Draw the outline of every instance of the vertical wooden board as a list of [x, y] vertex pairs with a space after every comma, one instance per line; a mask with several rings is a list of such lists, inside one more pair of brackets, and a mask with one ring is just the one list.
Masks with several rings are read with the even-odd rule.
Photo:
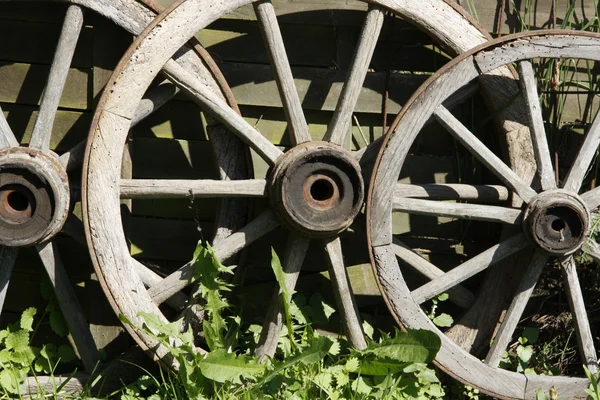
[[[0, 35], [4, 38], [11, 38], [8, 40], [3, 40], [0, 44], [0, 60], [27, 63], [32, 63], [50, 65], [52, 62], [55, 50], [61, 30], [62, 19], [64, 18], [64, 13], [60, 18], [59, 24], [55, 23], [20, 21], [3, 21], [0, 25]], [[91, 55], [92, 35], [91, 28], [84, 27], [79, 38], [72, 65], [75, 68], [90, 68], [92, 65], [92, 53]], [[29, 7], [26, 12], [30, 12], [30, 9], [36, 7]]]

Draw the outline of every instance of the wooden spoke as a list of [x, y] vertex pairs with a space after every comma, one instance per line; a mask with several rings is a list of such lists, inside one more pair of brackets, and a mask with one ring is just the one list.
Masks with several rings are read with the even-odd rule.
[[175, 96], [180, 91], [179, 88], [168, 80], [164, 80], [163, 82], [148, 91], [141, 100], [137, 108], [131, 123], [132, 126], [134, 126], [151, 114], [157, 110]]
[[[361, 165], [372, 165], [377, 157], [380, 148], [386, 133], [384, 129], [384, 136], [378, 138], [365, 147], [353, 152], [354, 158], [360, 161]], [[480, 89], [478, 82], [471, 82], [465, 86], [456, 93], [450, 96], [443, 104], [447, 109], [451, 109], [457, 105], [462, 103], [467, 99], [471, 97], [478, 92]], [[426, 126], [436, 118], [430, 118], [425, 125]]]
[[[281, 290], [277, 289], [274, 294], [273, 299], [268, 309], [259, 341], [254, 355], [261, 357], [266, 356], [273, 357], [276, 350], [283, 324], [283, 299], [281, 295]], [[285, 274], [285, 285], [290, 290], [294, 290], [306, 253], [307, 253], [310, 240], [290, 232], [282, 263], [282, 267]]]
[[[437, 279], [445, 274], [445, 272], [423, 258], [416, 253], [397, 238], [394, 237], [392, 245], [393, 250], [397, 257], [403, 261], [407, 265], [413, 268], [431, 280]], [[450, 301], [465, 309], [471, 307], [475, 299], [475, 295], [461, 285], [456, 285], [456, 286], [448, 290], [449, 298]]]
[[463, 203], [435, 201], [401, 197], [402, 198], [394, 197], [393, 210], [423, 215], [451, 217], [473, 220], [477, 220], [517, 225], [521, 223], [521, 210], [504, 207]]
[[600, 207], [600, 186], [582, 194], [581, 197], [582, 199], [586, 204], [590, 210], [594, 210], [599, 207]]
[[446, 292], [451, 288], [507, 257], [527, 247], [528, 243], [523, 234], [517, 234], [495, 245], [464, 263], [456, 267], [442, 276], [412, 291], [411, 295], [418, 305], [442, 293]]
[[486, 364], [492, 367], [497, 367], [513, 336], [515, 330], [542, 271], [549, 258], [547, 254], [540, 252], [536, 252], [527, 268], [516, 292], [516, 294], [493, 340], [493, 342], [485, 360]]
[[3, 310], [3, 307], [10, 279], [13, 269], [18, 252], [18, 248], [12, 247], [1, 246], [0, 249], [0, 311]]
[[336, 238], [325, 241], [325, 252], [328, 259], [329, 267], [329, 271], [333, 286], [339, 311], [349, 340], [353, 347], [357, 349], [362, 350], [367, 347], [356, 302], [350, 286], [348, 277], [343, 258], [343, 254], [340, 240], [337, 236]]
[[359, 150], [352, 153], [355, 159], [359, 161], [361, 165], [372, 165], [375, 161], [379, 152], [381, 145], [383, 142], [384, 136], [382, 136], [370, 143], [365, 147], [364, 147]]
[[270, 60], [275, 72], [277, 86], [281, 97], [288, 124], [288, 130], [290, 134], [290, 140], [293, 145], [309, 141], [312, 141], [305, 118], [299, 96], [296, 88], [279, 26], [273, 6], [270, 0], [262, 0], [254, 4], [254, 8], [268, 52]]
[[83, 23], [83, 10], [78, 6], [72, 5], [67, 10], [61, 33], [59, 39], [55, 55], [50, 70], [49, 76], [41, 102], [38, 116], [34, 126], [29, 147], [35, 149], [40, 150], [45, 152], [49, 150], [51, 135], [55, 117], [67, 77], [75, 49]]
[[[253, 242], [279, 226], [277, 219], [273, 212], [269, 211], [265, 211], [246, 226], [222, 241], [214, 247], [215, 255], [223, 262], [225, 262], [239, 251]], [[149, 287], [148, 293], [156, 304], [161, 304], [176, 293], [188, 286], [193, 276], [193, 268], [190, 262], [183, 266], [159, 282]]]
[[273, 165], [276, 159], [284, 153], [280, 150], [232, 109], [224, 101], [208, 87], [199, 82], [191, 73], [171, 59], [165, 65], [163, 70], [170, 79], [184, 92], [190, 95], [193, 99], [197, 103], [219, 120], [231, 131], [252, 148], [269, 164]]
[[504, 202], [509, 200], [509, 192], [506, 187], [497, 185], [480, 185], [458, 184], [411, 184], [397, 183], [394, 193], [394, 198], [397, 199], [405, 197], [412, 198], [426, 198], [440, 200], [470, 200], [484, 203], [491, 202]]
[[206, 179], [194, 180], [179, 180], [163, 179], [159, 180], [147, 179], [122, 179], [120, 183], [121, 194], [120, 198], [133, 199], [174, 198], [213, 197], [266, 197], [266, 180], [262, 179], [238, 180], [210, 180]]
[[529, 202], [537, 193], [524, 183], [520, 177], [512, 170], [497, 156], [491, 151], [472, 133], [441, 104], [435, 111], [435, 118], [464, 146], [481, 162], [493, 172], [506, 184], [517, 193], [518, 196], [526, 202]]
[[56, 293], [56, 297], [68, 326], [69, 330], [85, 368], [88, 372], [92, 372], [100, 359], [97, 347], [92, 336], [82, 310], [55, 246], [52, 242], [36, 246], [36, 248]]
[[61, 166], [65, 168], [68, 173], [80, 167], [83, 161], [85, 155], [86, 145], [86, 140], [80, 142], [69, 150], [61, 155], [59, 158], [59, 162]]
[[1, 108], [0, 109], [0, 148], [13, 147], [18, 147], [19, 144], [14, 135], [5, 117]]
[[565, 181], [563, 188], [574, 192], [578, 192], [585, 176], [589, 169], [593, 159], [597, 152], [600, 141], [600, 113], [597, 113], [584, 141], [581, 146], [578, 154], [570, 169]]
[[351, 129], [352, 116], [367, 73], [368, 68], [380, 34], [384, 19], [384, 13], [380, 6], [370, 5], [362, 29], [358, 42], [353, 61], [337, 103], [333, 117], [328, 127], [324, 140], [337, 144], [344, 147], [348, 145], [348, 141]]
[[[132, 264], [136, 272], [146, 287], [149, 287], [162, 281], [162, 277], [150, 269], [140, 262], [134, 259]], [[178, 292], [164, 301], [175, 310], [180, 310], [184, 308], [188, 301], [188, 296], [180, 292]]]
[[591, 332], [589, 321], [576, 268], [576, 264], [572, 255], [561, 258], [561, 267], [563, 274], [563, 279], [565, 283], [571, 311], [576, 324], [577, 337], [581, 354], [585, 364], [592, 373], [596, 373], [598, 368], [598, 361], [594, 343], [594, 339]]
[[548, 190], [556, 188], [556, 181], [550, 153], [548, 145], [540, 103], [537, 89], [536, 80], [531, 62], [527, 61], [521, 61], [518, 65], [518, 71], [525, 101], [527, 105], [527, 111], [534, 152], [538, 168], [541, 184], [543, 190]]

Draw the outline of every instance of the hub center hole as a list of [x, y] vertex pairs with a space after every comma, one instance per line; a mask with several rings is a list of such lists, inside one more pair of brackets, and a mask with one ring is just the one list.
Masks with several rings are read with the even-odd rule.
[[318, 179], [310, 186], [310, 193], [314, 200], [321, 201], [326, 201], [332, 198], [334, 194], [334, 189], [333, 185], [329, 180], [323, 179]]
[[29, 206], [29, 200], [26, 194], [16, 190], [14, 190], [8, 194], [7, 199], [8, 204], [13, 210], [21, 212], [26, 210]]
[[557, 219], [553, 221], [552, 220], [551, 226], [553, 230], [559, 232], [565, 229], [566, 225], [564, 221], [561, 219]]

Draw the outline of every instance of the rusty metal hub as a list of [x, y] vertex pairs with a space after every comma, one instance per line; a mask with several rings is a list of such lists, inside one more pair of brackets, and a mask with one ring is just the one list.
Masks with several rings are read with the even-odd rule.
[[297, 146], [287, 152], [279, 159], [270, 176], [269, 196], [273, 208], [285, 227], [308, 237], [325, 237], [334, 235], [348, 228], [360, 210], [364, 196], [364, 185], [359, 165], [342, 147], [326, 142], [309, 142]]
[[535, 197], [529, 204], [525, 212], [523, 223], [525, 232], [536, 247], [548, 253], [555, 255], [568, 255], [579, 249], [584, 242], [588, 231], [590, 216], [589, 212], [583, 201], [576, 195], [560, 189], [543, 192]]
[[15, 247], [36, 245], [49, 239], [61, 229], [67, 216], [69, 208], [69, 193], [68, 178], [64, 170], [58, 163], [56, 158], [38, 151], [22, 147], [5, 149], [0, 151], [0, 245]]

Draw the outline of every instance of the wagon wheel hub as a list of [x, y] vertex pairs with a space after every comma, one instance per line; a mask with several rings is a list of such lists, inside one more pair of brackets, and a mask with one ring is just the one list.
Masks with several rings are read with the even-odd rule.
[[348, 228], [360, 210], [364, 196], [364, 185], [358, 163], [350, 157], [347, 151], [336, 145], [325, 142], [309, 142], [297, 146], [281, 156], [272, 172], [269, 193], [272, 206], [284, 226], [307, 237], [323, 237], [332, 236]]
[[535, 246], [548, 253], [555, 255], [568, 255], [579, 249], [585, 240], [589, 226], [590, 214], [584, 203], [578, 196], [563, 190], [557, 189], [544, 192], [535, 197], [529, 204], [525, 211], [524, 220], [524, 229], [530, 239]]
[[69, 192], [68, 179], [64, 170], [53, 157], [36, 150], [19, 147], [0, 150], [0, 245], [15, 247], [35, 245], [48, 240], [60, 230], [67, 216], [69, 207]]

